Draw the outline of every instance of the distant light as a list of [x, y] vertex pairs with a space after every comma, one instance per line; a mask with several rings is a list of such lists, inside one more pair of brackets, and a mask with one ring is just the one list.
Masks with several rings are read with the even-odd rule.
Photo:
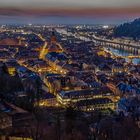
[[7, 25], [2, 25], [1, 28], [3, 28]]
[[104, 25], [103, 28], [106, 29], [110, 27], [108, 25]]
[[32, 24], [30, 23], [27, 25], [32, 26]]

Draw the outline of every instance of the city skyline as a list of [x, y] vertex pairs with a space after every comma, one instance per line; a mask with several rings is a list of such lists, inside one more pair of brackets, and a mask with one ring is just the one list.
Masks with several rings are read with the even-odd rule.
[[140, 47], [140, 0], [0, 0], [0, 140], [79, 140], [140, 140]]

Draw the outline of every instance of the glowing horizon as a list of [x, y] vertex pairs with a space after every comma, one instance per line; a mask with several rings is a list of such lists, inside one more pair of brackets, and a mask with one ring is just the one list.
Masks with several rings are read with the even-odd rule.
[[57, 17], [73, 17], [82, 18], [86, 17], [91, 18], [109, 18], [107, 17], [113, 18], [132, 19], [137, 18], [135, 17], [140, 17], [140, 1], [136, 0], [85, 0], [87, 1], [79, 0], [3, 0], [5, 1], [0, 1], [0, 15], [8, 18], [12, 18], [13, 16], [30, 17], [34, 17], [32, 18], [39, 17], [50, 17], [48, 16]]

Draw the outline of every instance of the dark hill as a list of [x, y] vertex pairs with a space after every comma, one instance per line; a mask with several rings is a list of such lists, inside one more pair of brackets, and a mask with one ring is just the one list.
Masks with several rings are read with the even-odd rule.
[[133, 22], [125, 23], [120, 25], [115, 28], [114, 29], [114, 36], [117, 37], [132, 37], [134, 39], [140, 39], [140, 17], [139, 19], [135, 19]]

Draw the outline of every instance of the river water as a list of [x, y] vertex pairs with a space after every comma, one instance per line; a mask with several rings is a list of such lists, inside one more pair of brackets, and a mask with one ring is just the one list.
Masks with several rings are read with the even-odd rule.
[[[133, 54], [132, 54], [123, 50], [113, 49], [115, 48], [109, 48], [109, 50], [115, 55], [120, 56], [124, 56], [135, 55]], [[134, 58], [136, 59], [133, 59], [132, 63], [133, 61], [133, 64], [140, 64], [140, 59], [138, 58]], [[128, 61], [128, 59], [126, 58], [127, 63]]]

